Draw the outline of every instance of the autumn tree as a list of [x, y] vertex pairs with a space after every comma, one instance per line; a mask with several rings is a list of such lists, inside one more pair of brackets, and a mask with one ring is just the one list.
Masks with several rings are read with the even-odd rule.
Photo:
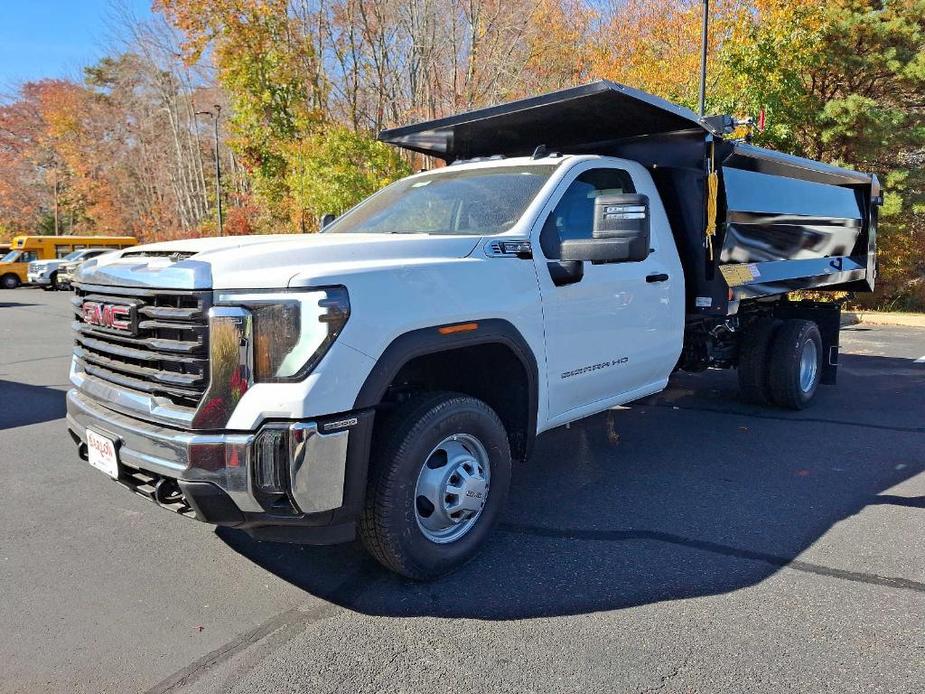
[[45, 80], [23, 85], [14, 99], [0, 107], [0, 165], [4, 173], [0, 182], [0, 226], [10, 233], [62, 232], [83, 224], [85, 203], [57, 136], [56, 130], [61, 124], [61, 116], [80, 99], [80, 87], [64, 80]]
[[210, 218], [214, 205], [211, 169], [203, 161], [212, 132], [202, 133], [195, 117], [198, 99], [207, 89], [176, 56], [175, 38], [167, 24], [155, 22], [133, 26], [124, 53], [115, 54], [86, 69], [82, 83], [59, 80], [27, 84], [0, 106], [0, 159], [5, 173], [0, 185], [0, 225], [6, 233], [65, 233], [76, 232], [129, 233], [148, 239], [174, 234], [195, 235]]
[[[678, 0], [674, 2], [659, 0], [607, 0], [600, 4], [595, 30], [589, 37], [589, 73], [595, 77], [608, 79], [644, 90], [693, 109], [697, 107], [700, 69], [702, 0]], [[710, 4], [710, 27], [708, 54], [708, 93], [714, 94], [722, 79], [718, 69], [725, 51], [736, 31], [753, 9], [743, 0], [714, 0]]]
[[[186, 35], [186, 57], [191, 63], [208, 55], [217, 65], [220, 82], [229, 95], [233, 113], [230, 143], [251, 175], [254, 190], [267, 214], [262, 226], [272, 230], [313, 228], [317, 211], [335, 202], [321, 193], [329, 187], [338, 190], [336, 208], [343, 209], [358, 201], [369, 190], [363, 181], [387, 182], [409, 169], [374, 141], [378, 130], [404, 122], [435, 117], [523, 95], [525, 85], [540, 86], [526, 78], [531, 67], [555, 70], [561, 84], [578, 75], [563, 52], [544, 51], [541, 19], [564, 19], [575, 41], [581, 36], [580, 17], [570, 17], [551, 0], [332, 0], [323, 3], [300, 0], [159, 0], [158, 5]], [[350, 195], [344, 186], [345, 162], [362, 162]], [[344, 156], [342, 163], [322, 161], [332, 151]], [[306, 180], [306, 171], [318, 178], [316, 184]], [[544, 56], [554, 59], [547, 67]]]

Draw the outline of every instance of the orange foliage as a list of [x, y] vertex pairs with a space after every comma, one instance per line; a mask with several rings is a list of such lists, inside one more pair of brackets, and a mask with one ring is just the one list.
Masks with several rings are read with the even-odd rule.
[[[695, 106], [699, 89], [702, 0], [681, 0], [674, 2], [659, 0], [621, 0], [611, 3], [609, 12], [602, 15], [600, 28], [590, 53], [589, 72], [595, 76], [620, 82], [689, 106]], [[710, 5], [710, 33], [708, 75], [717, 76], [715, 63], [720, 43], [734, 34], [736, 27], [746, 18], [751, 9], [745, 0], [714, 0]]]
[[243, 206], [234, 206], [228, 209], [224, 222], [225, 233], [229, 235], [248, 235], [256, 233], [260, 211], [255, 204], [251, 203]]
[[72, 197], [80, 202], [82, 215], [93, 222], [94, 231], [108, 234], [133, 232], [137, 220], [126, 219], [116, 204], [113, 182], [107, 174], [112, 158], [106, 125], [108, 120], [91, 92], [73, 83], [60, 82], [44, 91], [40, 106], [42, 117], [46, 125], [46, 137], [55, 142], [55, 150], [63, 166], [69, 172]]

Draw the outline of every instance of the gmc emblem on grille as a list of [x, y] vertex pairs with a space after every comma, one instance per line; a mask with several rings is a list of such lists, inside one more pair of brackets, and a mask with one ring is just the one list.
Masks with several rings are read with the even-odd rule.
[[133, 306], [121, 304], [108, 304], [92, 301], [87, 301], [82, 304], [81, 311], [84, 322], [88, 324], [116, 330], [134, 333], [134, 325]]

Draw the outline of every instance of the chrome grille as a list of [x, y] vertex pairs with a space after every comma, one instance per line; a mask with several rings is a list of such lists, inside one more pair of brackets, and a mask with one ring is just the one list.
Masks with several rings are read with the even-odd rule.
[[[200, 402], [208, 384], [209, 373], [208, 354], [208, 313], [211, 303], [211, 292], [175, 291], [78, 285], [72, 300], [77, 318], [72, 325], [75, 337], [75, 355], [83, 372], [120, 388], [139, 392], [155, 398], [164, 398], [180, 408], [195, 408]], [[134, 332], [89, 323], [84, 318], [85, 302], [96, 302], [103, 305], [132, 307]]]

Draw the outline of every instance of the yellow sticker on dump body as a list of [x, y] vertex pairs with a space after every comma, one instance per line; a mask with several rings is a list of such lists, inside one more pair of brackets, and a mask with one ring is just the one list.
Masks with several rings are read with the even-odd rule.
[[731, 264], [721, 266], [720, 270], [724, 278], [729, 286], [735, 286], [750, 283], [761, 275], [755, 264]]

